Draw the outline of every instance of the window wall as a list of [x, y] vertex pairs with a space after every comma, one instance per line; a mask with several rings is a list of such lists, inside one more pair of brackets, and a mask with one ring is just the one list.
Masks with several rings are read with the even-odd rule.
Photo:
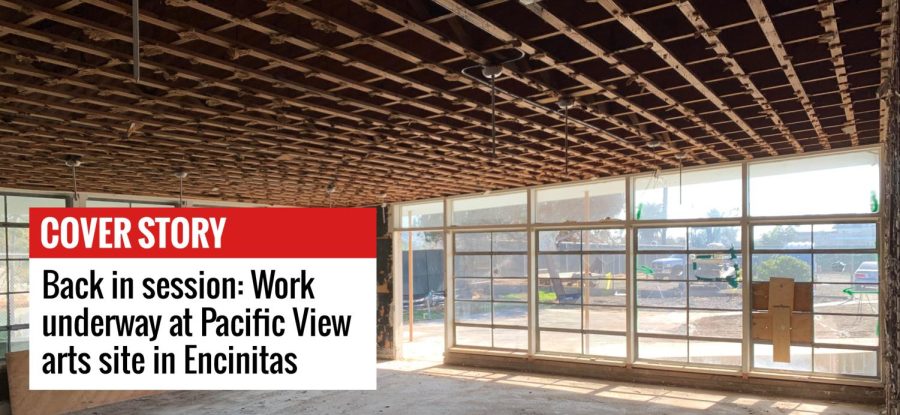
[[681, 227], [637, 228], [637, 237], [635, 278], [637, 335], [637, 357], [641, 359], [696, 363], [739, 367], [742, 363], [743, 294], [741, 276], [741, 226], [693, 226]]
[[626, 355], [626, 298], [627, 292], [625, 242], [625, 230], [621, 228], [595, 229], [537, 230], [538, 247], [537, 254], [538, 350], [542, 352], [593, 355], [625, 359]]
[[[467, 352], [516, 351], [533, 358], [575, 358], [645, 367], [666, 366], [764, 376], [791, 374], [835, 381], [876, 381], [879, 377], [879, 171], [880, 147], [871, 147], [849, 151], [765, 159], [559, 185], [554, 185], [396, 205], [394, 227], [397, 232], [426, 228], [445, 232], [447, 248], [448, 302], [448, 348]], [[813, 285], [813, 342], [793, 345], [791, 364], [772, 363], [770, 343], [751, 340], [752, 283], [775, 276], [787, 276]]]
[[5, 194], [0, 194], [0, 291], [0, 305], [0, 359], [8, 352], [28, 349], [29, 315], [29, 209], [33, 207], [66, 207], [66, 199], [60, 198]]
[[773, 277], [789, 277], [798, 282], [812, 283], [813, 295], [813, 343], [799, 344], [791, 346], [791, 363], [773, 362], [771, 343], [753, 342], [753, 361], [756, 368], [790, 370], [828, 374], [874, 376], [878, 375], [879, 316], [877, 235], [875, 223], [864, 223], [773, 225], [753, 226], [753, 243], [751, 276], [753, 281], [767, 281]]
[[528, 345], [528, 307], [527, 233], [519, 231], [498, 232], [472, 232], [456, 233], [454, 239], [454, 285], [456, 344], [503, 349], [526, 350]]

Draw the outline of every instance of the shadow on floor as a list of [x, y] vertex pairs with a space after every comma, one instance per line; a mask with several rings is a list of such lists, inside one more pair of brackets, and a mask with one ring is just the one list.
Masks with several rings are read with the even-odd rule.
[[726, 414], [787, 414], [810, 415], [843, 414], [878, 414], [878, 408], [873, 406], [787, 399], [775, 399], [756, 396], [691, 389], [650, 386], [626, 383], [490, 370], [476, 370], [420, 361], [387, 361], [378, 363], [378, 391], [178, 391], [83, 411], [81, 415], [132, 414], [345, 414], [516, 414], [686, 414], [703, 413]]

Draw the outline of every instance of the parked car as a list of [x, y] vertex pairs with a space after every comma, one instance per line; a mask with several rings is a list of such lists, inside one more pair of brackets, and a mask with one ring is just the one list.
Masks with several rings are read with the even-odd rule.
[[685, 269], [684, 258], [676, 255], [670, 257], [653, 260], [650, 265], [653, 272], [654, 279], [683, 279]]
[[866, 261], [861, 263], [853, 275], [852, 280], [853, 284], [877, 284], [879, 275], [878, 265], [877, 261]]

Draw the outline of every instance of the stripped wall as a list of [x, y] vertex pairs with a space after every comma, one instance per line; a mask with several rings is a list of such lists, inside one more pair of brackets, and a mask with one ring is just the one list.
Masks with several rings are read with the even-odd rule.
[[[883, 259], [882, 298], [884, 321], [884, 363], [886, 415], [900, 415], [900, 164], [900, 109], [900, 70], [895, 52], [890, 74], [881, 99], [886, 99], [890, 116], [887, 125], [883, 174], [884, 193], [883, 200]], [[894, 32], [894, 50], [897, 50], [897, 36]]]
[[382, 359], [394, 359], [396, 355], [392, 320], [393, 310], [393, 296], [392, 239], [392, 235], [389, 229], [390, 217], [390, 208], [378, 207], [377, 212], [377, 324], [376, 330], [377, 338], [377, 358]]

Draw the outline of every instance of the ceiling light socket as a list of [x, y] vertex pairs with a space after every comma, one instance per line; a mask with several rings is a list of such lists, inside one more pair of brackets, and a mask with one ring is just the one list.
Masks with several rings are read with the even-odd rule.
[[174, 176], [178, 178], [183, 180], [184, 179], [188, 176], [188, 173], [184, 170], [179, 170], [174, 173]]
[[64, 160], [65, 160], [65, 165], [68, 167], [77, 167], [81, 166], [82, 162], [81, 160], [81, 156], [77, 155], [67, 155]]
[[684, 153], [676, 153], [674, 157], [678, 160], [683, 160], [689, 157]]
[[503, 69], [501, 65], [484, 65], [482, 68], [482, 75], [486, 78], [490, 79], [494, 79], [498, 78], [501, 74]]
[[663, 146], [663, 142], [659, 140], [651, 140], [646, 143], [647, 147], [654, 149], [659, 148]]
[[575, 104], [575, 100], [568, 96], [566, 96], [561, 98], [557, 101], [557, 105], [562, 109], [567, 109], [573, 107]]
[[337, 190], [336, 183], [333, 181], [329, 183], [328, 184], [325, 189], [326, 191], [326, 193], [330, 194], [334, 193]]

